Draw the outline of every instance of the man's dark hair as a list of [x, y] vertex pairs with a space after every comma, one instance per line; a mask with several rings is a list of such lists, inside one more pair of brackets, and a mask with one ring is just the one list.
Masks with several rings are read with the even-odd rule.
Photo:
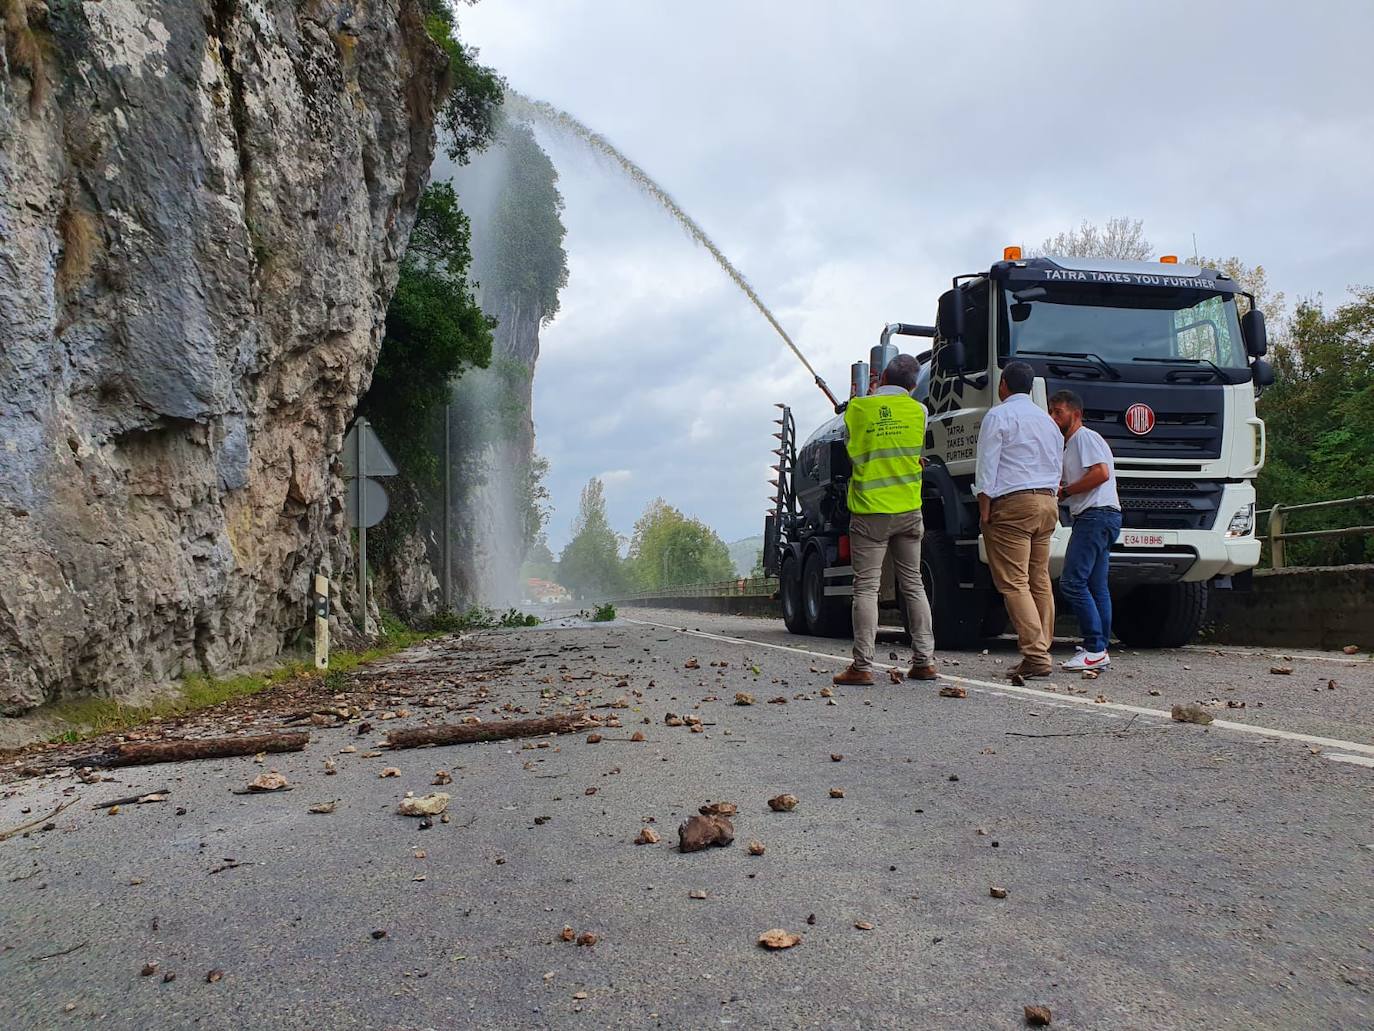
[[915, 388], [920, 370], [919, 362], [911, 355], [899, 354], [886, 367], [884, 374], [887, 384], [899, 387], [909, 391]]
[[1081, 397], [1071, 390], [1067, 389], [1061, 389], [1053, 394], [1048, 401], [1049, 407], [1058, 404], [1062, 404], [1071, 410], [1081, 414], [1083, 410], [1083, 403]]
[[1002, 379], [1011, 394], [1030, 394], [1034, 378], [1034, 371], [1030, 365], [1024, 362], [1012, 361], [1003, 368]]

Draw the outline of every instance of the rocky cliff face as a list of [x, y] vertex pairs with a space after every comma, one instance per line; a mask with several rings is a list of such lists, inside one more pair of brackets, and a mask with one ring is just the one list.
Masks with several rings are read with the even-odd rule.
[[89, 0], [7, 0], [0, 63], [0, 607], [0, 710], [13, 713], [70, 690], [117, 693], [125, 686], [269, 659], [306, 625], [309, 578], [318, 569], [344, 581], [349, 553], [335, 460], [356, 399], [367, 384], [416, 201], [432, 160], [434, 107], [444, 64], [409, 0]]

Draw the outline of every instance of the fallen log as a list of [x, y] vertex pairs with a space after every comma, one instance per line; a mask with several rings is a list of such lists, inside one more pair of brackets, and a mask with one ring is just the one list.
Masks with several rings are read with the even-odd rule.
[[396, 749], [502, 740], [557, 734], [575, 733], [590, 727], [599, 726], [597, 722], [578, 715], [560, 715], [526, 720], [468, 724], [447, 724], [429, 727], [401, 729], [388, 732], [384, 747]]
[[126, 766], [253, 755], [262, 752], [280, 753], [302, 750], [309, 741], [309, 734], [305, 732], [285, 732], [248, 736], [119, 743], [98, 759], [98, 764], [111, 767]]

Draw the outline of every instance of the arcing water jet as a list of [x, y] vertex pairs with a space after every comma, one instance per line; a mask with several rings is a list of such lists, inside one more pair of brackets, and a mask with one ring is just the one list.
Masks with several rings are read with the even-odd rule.
[[813, 377], [817, 385], [836, 406], [837, 400], [826, 384], [746, 278], [729, 260], [699, 224], [640, 166], [621, 151], [603, 135], [595, 131], [570, 114], [546, 102], [527, 97], [508, 87], [506, 91], [506, 108], [511, 117], [539, 123], [571, 135], [595, 151], [611, 159], [640, 188], [664, 208], [689, 234], [693, 239], [708, 251], [720, 267], [760, 312]]

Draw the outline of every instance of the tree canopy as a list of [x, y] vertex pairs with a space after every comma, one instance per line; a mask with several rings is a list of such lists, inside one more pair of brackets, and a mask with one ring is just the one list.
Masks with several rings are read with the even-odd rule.
[[466, 276], [470, 259], [468, 222], [449, 183], [435, 183], [423, 191], [408, 249], [401, 262], [397, 287], [386, 313], [385, 335], [369, 391], [360, 402], [360, 412], [372, 419], [401, 469], [416, 485], [431, 486], [438, 484], [439, 458], [432, 438], [437, 428], [436, 416], [449, 397], [449, 382], [468, 366], [486, 367], [491, 361], [493, 323], [480, 311]]
[[501, 142], [506, 154], [508, 172], [498, 196], [487, 241], [483, 288], [494, 299], [501, 314], [535, 311], [541, 324], [550, 320], [559, 310], [559, 291], [567, 284], [568, 272], [563, 242], [566, 232], [560, 216], [565, 203], [557, 187], [558, 175], [549, 157], [538, 144], [529, 126], [509, 120], [501, 130]]
[[[1353, 289], [1354, 298], [1327, 312], [1319, 299], [1300, 301], [1282, 339], [1274, 345], [1272, 356], [1278, 381], [1261, 396], [1258, 413], [1267, 421], [1268, 457], [1257, 484], [1260, 508], [1374, 494], [1374, 286]], [[1288, 542], [1289, 561], [1302, 564], [1337, 564], [1374, 561], [1374, 542], [1367, 536]], [[1338, 508], [1295, 514], [1289, 528], [1295, 530], [1330, 528], [1367, 522], [1357, 508]]]
[[627, 562], [631, 580], [638, 589], [649, 590], [670, 586], [726, 580], [734, 577], [734, 567], [727, 546], [713, 530], [701, 521], [687, 516], [660, 498], [651, 502], [635, 525]]
[[447, 154], [455, 163], [464, 164], [472, 153], [483, 149], [493, 140], [498, 129], [498, 114], [505, 87], [503, 80], [491, 69], [479, 63], [477, 49], [460, 43], [456, 36], [457, 26], [456, 16], [448, 0], [419, 0], [428, 34], [448, 55], [449, 61], [445, 83], [447, 91], [438, 116], [438, 126], [442, 130]]
[[1100, 227], [1085, 220], [1078, 227], [1045, 239], [1037, 252], [1042, 254], [1081, 257], [1099, 257], [1129, 260], [1150, 260], [1155, 254], [1153, 246], [1143, 235], [1143, 220], [1124, 217], [1115, 217], [1107, 220], [1104, 226]]
[[562, 552], [558, 566], [558, 582], [579, 597], [606, 597], [623, 589], [625, 582], [619, 551], [619, 538], [609, 525], [602, 481], [593, 477], [581, 492], [579, 511], [574, 524], [572, 538]]

